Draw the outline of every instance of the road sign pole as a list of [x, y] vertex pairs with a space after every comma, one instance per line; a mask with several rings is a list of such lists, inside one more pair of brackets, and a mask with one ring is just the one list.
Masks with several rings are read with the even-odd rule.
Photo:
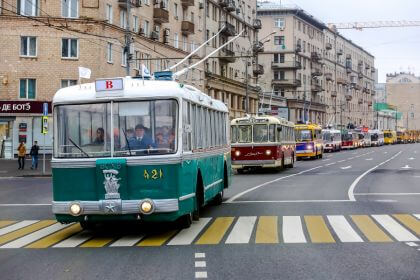
[[45, 132], [43, 135], [43, 175], [45, 175]]

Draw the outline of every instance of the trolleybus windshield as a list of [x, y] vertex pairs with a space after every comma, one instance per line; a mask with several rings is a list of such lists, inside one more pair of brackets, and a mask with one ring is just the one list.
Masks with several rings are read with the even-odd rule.
[[251, 139], [252, 132], [251, 130], [252, 126], [250, 125], [239, 125], [238, 128], [238, 142], [241, 143], [250, 143], [252, 138]]
[[268, 142], [268, 126], [265, 124], [258, 124], [253, 126], [253, 142], [255, 143]]
[[342, 134], [342, 140], [345, 141], [352, 141], [353, 139], [353, 135], [350, 133], [346, 133]]
[[177, 110], [177, 102], [173, 100], [156, 100], [154, 101], [143, 101], [121, 102], [73, 105], [60, 105], [55, 108], [57, 115], [57, 144], [55, 152], [55, 157], [64, 158], [137, 156], [175, 153], [177, 148], [176, 138]]
[[301, 141], [305, 141], [312, 140], [312, 131], [310, 130], [296, 130], [295, 134], [296, 136], [296, 140], [297, 142]]

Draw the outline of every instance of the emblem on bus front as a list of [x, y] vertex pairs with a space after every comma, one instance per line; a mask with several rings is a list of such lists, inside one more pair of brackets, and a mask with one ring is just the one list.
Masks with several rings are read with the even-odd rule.
[[111, 170], [103, 170], [104, 178], [104, 186], [106, 191], [105, 198], [106, 199], [119, 199], [120, 195], [118, 191], [120, 184], [117, 182], [121, 179], [116, 177], [119, 173], [118, 171], [114, 169], [109, 169]]

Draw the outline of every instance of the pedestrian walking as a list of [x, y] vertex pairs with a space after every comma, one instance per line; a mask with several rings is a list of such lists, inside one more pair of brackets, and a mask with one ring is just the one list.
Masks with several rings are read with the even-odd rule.
[[26, 149], [24, 142], [22, 141], [18, 147], [17, 149], [18, 153], [18, 160], [19, 168], [17, 169], [23, 170], [24, 168], [25, 163]]
[[38, 141], [34, 141], [34, 145], [31, 147], [30, 154], [32, 158], [32, 162], [31, 169], [37, 169], [38, 165], [39, 145], [38, 147], [37, 142]]

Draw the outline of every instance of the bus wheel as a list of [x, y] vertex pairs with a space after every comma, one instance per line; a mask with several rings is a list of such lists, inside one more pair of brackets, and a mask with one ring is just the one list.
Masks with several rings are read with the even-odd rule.
[[244, 174], [244, 169], [240, 168], [238, 168], [237, 171], [238, 174]]
[[294, 164], [294, 156], [292, 155], [291, 159], [291, 163], [286, 166], [288, 168], [293, 168]]
[[95, 224], [93, 222], [87, 221], [80, 221], [80, 227], [81, 225], [82, 229], [87, 230], [94, 230], [95, 228]]
[[320, 159], [324, 158], [323, 157], [323, 152], [321, 150], [321, 154], [319, 156]]
[[178, 220], [178, 224], [180, 228], [185, 229], [190, 227], [192, 223], [192, 214], [190, 213], [185, 215], [184, 215], [179, 218]]
[[202, 207], [204, 200], [203, 186], [202, 179], [201, 175], [199, 174], [197, 179], [197, 183], [195, 201], [195, 209], [192, 213], [192, 218], [194, 221], [198, 221], [200, 217], [200, 208]]
[[224, 193], [223, 189], [221, 192], [220, 192], [215, 196], [213, 201], [214, 205], [221, 205], [223, 201]]

